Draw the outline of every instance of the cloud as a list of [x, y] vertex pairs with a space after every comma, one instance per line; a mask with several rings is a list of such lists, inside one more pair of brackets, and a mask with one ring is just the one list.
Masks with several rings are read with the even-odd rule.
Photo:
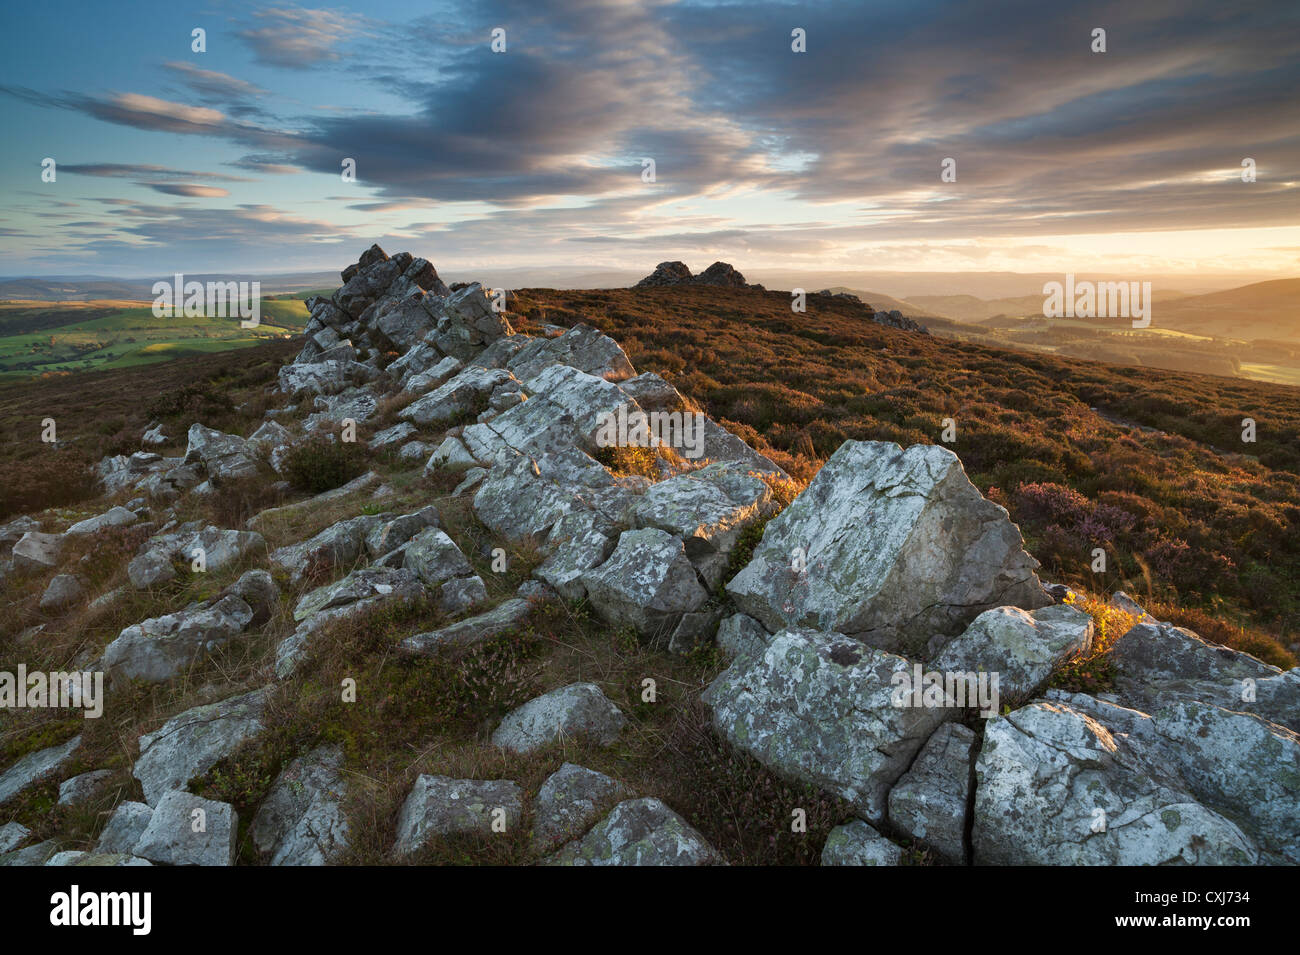
[[58, 167], [60, 172], [107, 178], [127, 178], [148, 177], [158, 179], [203, 179], [232, 182], [248, 182], [255, 181], [247, 177], [230, 176], [225, 174], [175, 169], [163, 166], [150, 164], [116, 163], [98, 163], [96, 164], [64, 164]]
[[225, 100], [250, 98], [264, 95], [267, 91], [251, 83], [220, 72], [201, 69], [187, 63], [173, 61], [162, 64], [165, 68], [175, 73], [194, 91], [213, 100]]
[[356, 29], [354, 20], [328, 10], [293, 8], [271, 8], [254, 14], [265, 25], [240, 31], [238, 35], [249, 47], [258, 61], [266, 65], [305, 70], [320, 63], [340, 59], [334, 48], [339, 42], [354, 33]]
[[210, 134], [221, 130], [228, 119], [221, 111], [210, 108], [191, 106], [136, 93], [118, 93], [111, 96], [108, 100], [84, 99], [80, 105], [89, 114], [107, 121], [149, 130], [186, 133]]
[[142, 182], [136, 184], [145, 186], [163, 194], [190, 197], [216, 198], [230, 196], [229, 191], [224, 188], [185, 183], [152, 183]]

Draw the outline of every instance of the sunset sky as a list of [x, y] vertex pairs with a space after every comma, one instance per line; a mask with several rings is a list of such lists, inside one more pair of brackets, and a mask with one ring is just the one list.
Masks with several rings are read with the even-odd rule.
[[[439, 267], [534, 266], [649, 268], [668, 257], [701, 267], [718, 258], [745, 268], [920, 270], [1239, 272], [1244, 275], [1300, 275], [1300, 3], [1141, 2], [634, 2], [391, 2], [309, 8], [244, 2], [47, 2], [5, 6], [0, 58], [0, 275], [146, 275], [193, 272], [335, 269], [371, 241], [424, 254]], [[956, 159], [957, 182], [940, 182], [941, 161]], [[206, 29], [206, 53], [191, 51], [191, 30]], [[1258, 182], [1241, 181], [1244, 157], [1256, 160]], [[807, 53], [790, 50], [794, 28], [806, 30]], [[1096, 27], [1106, 29], [1107, 53], [1090, 51]], [[339, 178], [343, 159], [356, 159], [357, 182]], [[41, 181], [43, 158], [57, 161], [57, 181]], [[496, 27], [506, 30], [506, 53], [489, 48]], [[655, 160], [657, 182], [641, 181], [646, 157]]]

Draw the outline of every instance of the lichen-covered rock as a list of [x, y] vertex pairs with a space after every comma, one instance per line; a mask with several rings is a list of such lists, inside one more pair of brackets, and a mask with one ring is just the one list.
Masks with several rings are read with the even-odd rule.
[[180, 790], [169, 790], [161, 796], [151, 815], [149, 822], [133, 851], [136, 856], [159, 864], [178, 865], [228, 866], [234, 865], [238, 818], [236, 812], [229, 804], [206, 799]]
[[1004, 716], [989, 719], [977, 761], [972, 843], [974, 864], [1073, 865], [1253, 864], [1259, 858], [1256, 848], [1235, 823], [1199, 803], [1175, 776], [1144, 760], [1141, 745], [1127, 734], [1113, 732], [1078, 709], [1058, 702], [1036, 702]]
[[865, 819], [878, 823], [884, 818], [888, 792], [935, 729], [960, 712], [948, 706], [900, 706], [895, 703], [896, 674], [908, 675], [914, 666], [904, 658], [832, 633], [792, 629], [775, 634], [761, 656], [741, 656], [706, 689], [702, 698], [713, 710], [713, 726], [731, 743], [782, 776], [810, 783], [850, 801]]
[[65, 609], [78, 601], [85, 594], [85, 584], [81, 577], [73, 574], [58, 574], [51, 579], [39, 602], [40, 609], [47, 612], [55, 612]]
[[10, 853], [30, 835], [31, 830], [15, 821], [0, 825], [0, 854]]
[[204, 773], [243, 742], [264, 730], [262, 718], [268, 692], [264, 689], [187, 710], [170, 719], [156, 731], [141, 736], [139, 740], [140, 755], [132, 772], [141, 783], [146, 802], [154, 807], [169, 790], [185, 788], [191, 777]]
[[0, 806], [32, 784], [59, 772], [70, 762], [81, 743], [82, 737], [78, 735], [63, 743], [28, 754], [0, 772]]
[[214, 601], [194, 603], [177, 612], [128, 626], [104, 651], [101, 664], [113, 679], [140, 680], [147, 682], [161, 682], [171, 679], [245, 631], [254, 616], [254, 610], [240, 597], [229, 595]]
[[403, 567], [417, 575], [427, 587], [435, 587], [455, 578], [474, 576], [474, 570], [460, 550], [445, 532], [438, 528], [428, 527], [412, 537], [406, 549]]
[[670, 635], [680, 622], [683, 614], [698, 610], [708, 600], [708, 593], [701, 584], [680, 538], [656, 528], [623, 531], [611, 556], [603, 564], [582, 574], [579, 579], [586, 591], [592, 608], [602, 619], [616, 626], [629, 625], [646, 636]]
[[126, 801], [118, 805], [101, 832], [95, 851], [102, 854], [131, 854], [145, 831], [153, 814], [153, 808], [146, 804], [132, 801]]
[[901, 864], [903, 850], [881, 835], [866, 822], [861, 820], [855, 820], [849, 823], [836, 827], [828, 836], [822, 852], [821, 861], [822, 866], [896, 866]]
[[403, 805], [397, 824], [397, 841], [393, 850], [396, 855], [406, 855], [424, 848], [433, 838], [464, 833], [492, 834], [512, 831], [519, 823], [522, 813], [522, 792], [517, 784], [508, 780], [483, 780], [461, 779], [432, 775], [420, 775]]
[[343, 755], [339, 746], [325, 746], [293, 761], [279, 776], [256, 813], [249, 831], [254, 844], [261, 854], [268, 856], [270, 865], [324, 865], [337, 858], [348, 846], [348, 825], [343, 806], [347, 790], [341, 771]]
[[73, 524], [64, 531], [65, 537], [73, 537], [89, 535], [107, 528], [127, 526], [136, 522], [138, 518], [135, 512], [125, 507], [115, 506], [106, 512]]
[[584, 837], [568, 844], [544, 862], [549, 865], [640, 866], [692, 866], [725, 864], [725, 860], [707, 841], [680, 816], [658, 799], [648, 798], [622, 801]]
[[774, 631], [787, 626], [804, 626], [842, 633], [881, 648], [927, 657], [984, 611], [1003, 604], [1033, 611], [1050, 603], [1034, 573], [1039, 563], [1024, 552], [1021, 535], [1002, 507], [984, 499], [968, 479], [956, 455], [944, 447], [916, 445], [905, 451], [893, 443], [849, 441], [842, 445], [789, 507], [769, 522], [752, 560], [726, 587], [739, 609]]
[[504, 366], [523, 382], [531, 379], [551, 365], [560, 364], [575, 368], [588, 374], [611, 381], [619, 381], [635, 376], [635, 370], [623, 350], [612, 338], [587, 325], [576, 325], [556, 338], [536, 338], [528, 341]]
[[894, 827], [928, 846], [939, 860], [950, 865], [960, 865], [966, 862], [965, 833], [971, 790], [971, 774], [975, 733], [960, 723], [947, 723], [940, 727], [927, 742], [908, 771], [891, 790], [888, 797], [889, 819]]
[[611, 745], [618, 737], [626, 723], [626, 718], [594, 683], [575, 683], [549, 692], [526, 703], [506, 715], [492, 735], [492, 744], [516, 753], [531, 753], [559, 739], [580, 736], [602, 746]]
[[550, 850], [565, 842], [579, 838], [617, 803], [630, 795], [626, 785], [599, 772], [566, 762], [542, 784], [535, 801], [533, 837], [535, 846], [541, 851]]
[[187, 453], [184, 460], [186, 464], [202, 463], [210, 481], [216, 484], [226, 481], [255, 476], [258, 472], [255, 452], [245, 439], [209, 428], [198, 422], [189, 428]]
[[13, 546], [11, 554], [15, 568], [38, 572], [59, 566], [64, 539], [61, 535], [33, 531], [26, 531]]
[[1011, 607], [998, 607], [980, 614], [962, 634], [949, 641], [929, 663], [927, 668], [942, 673], [981, 672], [997, 675], [1000, 698], [1008, 700], [1023, 700], [1040, 688], [1061, 664], [1091, 649], [1094, 629], [1093, 620], [1088, 614], [1067, 605], [1053, 605], [1031, 612]]
[[1145, 712], [1175, 700], [1208, 702], [1229, 710], [1252, 713], [1295, 731], [1300, 731], [1300, 669], [1283, 671], [1245, 653], [1210, 643], [1191, 631], [1167, 624], [1139, 623], [1117, 640], [1108, 657], [1116, 667], [1115, 685], [1121, 702]]
[[759, 622], [743, 614], [732, 614], [721, 621], [716, 634], [716, 643], [728, 660], [734, 661], [737, 657], [744, 655], [758, 656], [763, 652], [772, 637]]

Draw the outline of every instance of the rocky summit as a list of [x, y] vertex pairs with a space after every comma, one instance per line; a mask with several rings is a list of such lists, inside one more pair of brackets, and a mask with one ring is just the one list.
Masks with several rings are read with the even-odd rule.
[[[338, 289], [306, 298], [310, 316], [297, 353], [244, 408], [254, 420], [183, 410], [151, 425], [136, 451], [103, 459], [93, 472], [104, 495], [88, 512], [27, 514], [0, 527], [4, 579], [43, 623], [6, 636], [6, 652], [38, 670], [53, 646], [65, 670], [43, 692], [110, 715], [112, 732], [83, 731], [79, 719], [17, 725], [0, 750], [0, 864], [169, 865], [456, 863], [595, 865], [829, 864], [1300, 865], [1300, 676], [1157, 619], [1123, 593], [1099, 600], [1047, 582], [1007, 509], [979, 492], [956, 453], [941, 445], [846, 440], [803, 482], [677, 389], [673, 369], [635, 368], [618, 342], [572, 314], [560, 325], [527, 298], [470, 283], [445, 284], [429, 260], [372, 246], [343, 271]], [[724, 262], [694, 276], [682, 262], [663, 262], [636, 289], [694, 285], [751, 288]], [[0, 674], [5, 707], [31, 707], [29, 685]], [[907, 339], [914, 325], [894, 312], [884, 333]], [[807, 807], [807, 828], [790, 832], [791, 806]], [[1106, 652], [1104, 686], [1085, 666]]]

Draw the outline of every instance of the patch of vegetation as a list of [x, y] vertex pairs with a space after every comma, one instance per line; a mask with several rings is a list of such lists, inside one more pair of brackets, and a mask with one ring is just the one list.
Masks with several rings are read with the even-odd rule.
[[295, 446], [285, 455], [282, 472], [293, 488], [315, 494], [340, 487], [362, 474], [365, 468], [366, 459], [364, 449], [356, 442], [331, 441], [324, 437], [317, 436]]

